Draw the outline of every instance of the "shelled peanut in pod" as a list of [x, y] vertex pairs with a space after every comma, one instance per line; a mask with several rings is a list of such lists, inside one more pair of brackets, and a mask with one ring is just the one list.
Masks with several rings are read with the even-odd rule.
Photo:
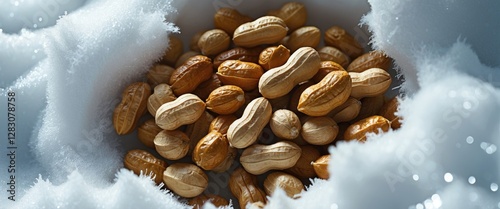
[[269, 145], [255, 144], [245, 149], [242, 153], [240, 157], [240, 162], [247, 172], [255, 175], [259, 175], [264, 173], [270, 170], [277, 169], [281, 170], [285, 169], [290, 168], [296, 163], [300, 156], [301, 150], [299, 146], [292, 142], [288, 141], [282, 141]]
[[183, 125], [194, 123], [198, 119], [199, 119], [205, 110], [205, 103], [199, 98], [195, 95], [187, 93], [182, 95], [173, 101], [164, 104], [158, 108], [155, 118], [157, 125], [162, 128], [166, 130], [174, 130], [178, 128]]

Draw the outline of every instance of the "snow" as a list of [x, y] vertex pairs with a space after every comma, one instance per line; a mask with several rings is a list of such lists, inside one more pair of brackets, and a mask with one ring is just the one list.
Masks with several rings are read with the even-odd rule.
[[[266, 13], [259, 7], [278, 8], [284, 1], [195, 1], [151, 1], [131, 0], [126, 3], [118, 0], [48, 1], [44, 4], [37, 1], [21, 0], [0, 4], [0, 72], [1, 118], [6, 118], [7, 91], [16, 92], [16, 182], [17, 189], [16, 202], [2, 200], [1, 208], [189, 208], [168, 191], [159, 189], [146, 176], [139, 177], [122, 168], [123, 153], [133, 147], [141, 147], [134, 134], [118, 138], [111, 126], [111, 111], [119, 101], [119, 94], [126, 84], [143, 79], [143, 74], [168, 46], [167, 39], [169, 34], [178, 32], [178, 28], [163, 21], [165, 17], [178, 25], [185, 44], [196, 31], [211, 28], [211, 15], [220, 6], [231, 6], [255, 17]], [[289, 199], [282, 190], [275, 193], [265, 208], [323, 208], [328, 209], [375, 208], [442, 208], [446, 209], [499, 208], [500, 154], [497, 150], [500, 145], [500, 63], [499, 16], [500, 2], [493, 0], [477, 2], [458, 0], [435, 1], [383, 0], [338, 0], [334, 4], [318, 1], [307, 1], [310, 17], [308, 23], [317, 25], [324, 30], [334, 23], [343, 26], [366, 46], [382, 50], [395, 59], [398, 71], [405, 79], [401, 89], [407, 95], [402, 101], [400, 114], [405, 120], [401, 129], [383, 134], [370, 136], [366, 143], [341, 143], [331, 149], [330, 180], [311, 179], [312, 185], [297, 199]], [[9, 11], [15, 12], [15, 17], [32, 17], [41, 8], [52, 8], [55, 14], [45, 27], [21, 29], [23, 23], [10, 22]], [[0, 197], [5, 198], [8, 180], [7, 163], [3, 158], [0, 162]], [[219, 176], [210, 176], [215, 182], [210, 191], [221, 191], [228, 175], [224, 173]], [[0, 156], [7, 156], [6, 143], [2, 140]], [[73, 11], [59, 19], [60, 11]], [[6, 127], [6, 120], [1, 120], [0, 127]], [[59, 3], [58, 12], [55, 12], [54, 2]], [[367, 29], [374, 34], [369, 40]], [[327, 16], [332, 18], [331, 22], [323, 20]], [[5, 128], [0, 134], [5, 137]], [[362, 21], [363, 27], [356, 26]], [[39, 6], [33, 7], [35, 1]]]

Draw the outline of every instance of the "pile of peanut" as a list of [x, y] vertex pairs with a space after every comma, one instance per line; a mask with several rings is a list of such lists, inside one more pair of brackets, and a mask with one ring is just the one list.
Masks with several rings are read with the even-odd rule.
[[[398, 105], [396, 98], [388, 99], [383, 96], [393, 81], [388, 71], [392, 60], [379, 51], [365, 52], [359, 43], [341, 27], [334, 26], [324, 31], [324, 46], [320, 48], [321, 34], [319, 27], [305, 26], [307, 18], [306, 8], [300, 2], [285, 3], [280, 10], [269, 11], [267, 16], [253, 19], [233, 9], [223, 8], [217, 11], [214, 17], [215, 29], [201, 32], [193, 37], [188, 52], [183, 53], [183, 43], [178, 37], [170, 36], [170, 47], [162, 59], [147, 72], [147, 82], [133, 83], [124, 90], [121, 103], [114, 109], [113, 121], [116, 132], [121, 135], [128, 134], [136, 130], [140, 141], [157, 152], [163, 159], [157, 158], [148, 151], [136, 149], [128, 152], [124, 159], [124, 166], [135, 173], [152, 175], [157, 184], [164, 183], [165, 187], [182, 197], [191, 198], [189, 204], [199, 208], [207, 200], [218, 206], [227, 205], [229, 201], [215, 194], [203, 194], [209, 184], [206, 172], [230, 172], [229, 188], [243, 209], [247, 204], [266, 205], [266, 195], [271, 195], [276, 188], [281, 188], [291, 197], [298, 198], [304, 189], [303, 180], [316, 177], [327, 179], [329, 175], [327, 168], [330, 157], [326, 148], [338, 142], [356, 140], [364, 143], [367, 133], [379, 133], [400, 127], [399, 118], [394, 115]], [[260, 139], [265, 128], [272, 130], [273, 141], [264, 143]], [[261, 185], [257, 179], [257, 175], [264, 175], [265, 179]], [[234, 163], [242, 165], [233, 170], [228, 170]], [[141, 118], [146, 121], [138, 125]]]

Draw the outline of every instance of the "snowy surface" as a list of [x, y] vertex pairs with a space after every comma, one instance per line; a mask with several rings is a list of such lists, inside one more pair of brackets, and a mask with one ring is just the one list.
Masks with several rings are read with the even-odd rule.
[[[183, 39], [188, 40], [196, 31], [212, 27], [211, 15], [220, 6], [231, 6], [255, 17], [265, 13], [259, 7], [277, 8], [285, 1], [194, 1], [151, 1], [131, 0], [126, 3], [118, 0], [58, 1], [46, 2], [26, 1], [9, 1], [0, 7], [0, 26], [6, 30], [0, 34], [0, 118], [6, 118], [6, 95], [9, 90], [16, 92], [17, 149], [16, 168], [17, 197], [15, 203], [2, 199], [0, 208], [188, 208], [170, 193], [159, 189], [148, 178], [136, 176], [124, 169], [120, 170], [123, 153], [131, 147], [141, 146], [133, 135], [118, 138], [111, 128], [111, 112], [118, 101], [121, 89], [130, 82], [143, 79], [143, 74], [168, 45], [166, 41], [169, 34], [177, 32], [177, 28], [164, 22], [164, 15], [179, 26]], [[500, 75], [499, 2], [494, 0], [476, 2], [461, 0], [432, 1], [384, 0], [341, 0], [330, 3], [319, 1], [307, 1], [310, 17], [308, 24], [316, 24], [323, 30], [333, 24], [341, 25], [366, 45], [369, 41], [366, 26], [372, 32], [371, 47], [383, 50], [394, 59], [406, 81], [401, 88], [408, 95], [402, 102], [400, 114], [405, 119], [403, 128], [382, 135], [372, 136], [367, 143], [341, 143], [331, 150], [331, 180], [316, 179], [300, 199], [292, 200], [280, 191], [274, 194], [266, 208], [323, 208], [327, 209], [392, 208], [441, 208], [445, 209], [500, 208], [500, 152], [496, 152], [500, 144]], [[47, 23], [44, 29], [18, 31], [20, 27], [31, 27], [9, 21], [11, 11], [16, 11], [15, 17], [31, 17], [44, 8], [52, 8], [55, 12], [54, 2], [59, 4], [58, 11], [73, 11], [57, 21], [55, 25]], [[2, 140], [0, 154], [0, 197], [7, 198], [6, 142]], [[29, 7], [27, 2], [37, 2], [39, 7]], [[0, 120], [0, 127], [6, 126], [6, 120]], [[363, 30], [356, 25], [361, 22], [365, 25]], [[2, 127], [0, 134], [3, 138], [6, 134]], [[50, 20], [56, 22], [59, 14]], [[332, 17], [326, 22], [323, 17]]]

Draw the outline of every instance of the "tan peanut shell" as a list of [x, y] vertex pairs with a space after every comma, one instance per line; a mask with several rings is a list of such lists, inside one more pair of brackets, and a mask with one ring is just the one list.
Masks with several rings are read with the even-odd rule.
[[253, 47], [264, 44], [271, 44], [279, 42], [282, 38], [286, 36], [288, 30], [286, 25], [284, 21], [280, 18], [272, 16], [263, 16], [251, 22], [245, 23], [239, 26], [234, 32], [233, 37], [233, 41], [236, 46], [247, 47]]
[[152, 116], [155, 116], [156, 114], [157, 109], [162, 105], [166, 103], [174, 100], [177, 98], [174, 94], [169, 85], [167, 84], [162, 83], [162, 84], [157, 85], [154, 89], [152, 94], [148, 97], [147, 108], [149, 112]]
[[290, 140], [296, 138], [300, 133], [301, 127], [301, 123], [297, 115], [293, 112], [289, 110], [285, 109], [279, 109], [274, 112], [269, 123], [272, 131], [277, 137]]
[[384, 99], [385, 101], [384, 95], [377, 95], [379, 96], [371, 97], [366, 97], [361, 99], [360, 101], [362, 105], [358, 116], [353, 120], [358, 121], [367, 117], [379, 114], [379, 113], [381, 109], [384, 104]]
[[196, 89], [197, 86], [204, 81], [208, 80], [212, 76], [212, 72], [213, 72], [211, 59], [205, 56], [201, 55], [197, 55], [186, 60], [186, 62], [177, 68], [176, 68], [171, 77], [169, 83], [174, 93], [178, 96], [187, 93], [191, 92]]
[[203, 33], [198, 42], [198, 46], [200, 49], [202, 54], [208, 56], [216, 55], [228, 49], [230, 44], [231, 40], [230, 36], [224, 31], [219, 29], [213, 29], [207, 31]]
[[297, 50], [298, 48], [303, 47], [313, 47], [313, 48], [317, 47], [321, 39], [321, 34], [320, 29], [314, 26], [305, 26], [297, 29], [292, 32], [289, 36], [289, 38], [286, 43], [287, 48], [289, 48], [292, 52]]
[[252, 20], [252, 18], [242, 14], [238, 11], [234, 9], [225, 7], [226, 8], [221, 8], [215, 13], [214, 18], [214, 23], [215, 27], [223, 30], [229, 34], [233, 34], [237, 27], [245, 23], [253, 21]]
[[283, 189], [290, 198], [293, 198], [300, 194], [305, 189], [303, 184], [300, 179], [296, 178], [296, 177], [286, 173], [277, 171], [269, 174], [264, 181], [263, 185], [264, 189], [269, 196], [273, 196], [272, 195], [277, 188]]
[[275, 15], [283, 19], [287, 26], [291, 31], [295, 30], [300, 27], [301, 27], [306, 23], [307, 17], [307, 12], [306, 8], [303, 3], [295, 2], [288, 2], [281, 7], [280, 10], [274, 12], [270, 12], [270, 15]]
[[389, 68], [391, 64], [391, 59], [384, 54], [383, 52], [375, 50], [376, 51], [371, 51], [360, 56], [354, 60], [349, 65], [347, 68], [348, 73], [349, 72], [362, 72], [368, 69], [375, 68], [379, 68], [383, 69], [387, 71]]
[[284, 65], [273, 68], [264, 73], [258, 83], [260, 93], [265, 97], [271, 99], [280, 97], [289, 93], [297, 84], [310, 79], [316, 74], [319, 69], [320, 63], [320, 59], [316, 49], [309, 47], [302, 47], [295, 51], [290, 57]]
[[217, 68], [225, 61], [230, 60], [238, 60], [248, 62], [257, 63], [259, 59], [259, 56], [262, 50], [262, 47], [247, 48], [237, 47], [236, 47], [223, 52], [222, 52], [215, 57], [213, 61], [213, 65], [216, 69]]
[[187, 135], [183, 132], [179, 130], [173, 130], [171, 131], [167, 130], [163, 130], [157, 134], [154, 140], [155, 148], [158, 153], [163, 157], [169, 160], [177, 160], [187, 155], [189, 148], [189, 139]]
[[233, 164], [238, 153], [238, 151], [236, 148], [229, 146], [227, 146], [227, 155], [226, 155], [224, 160], [218, 165], [211, 170], [218, 173], [220, 173], [225, 172], [230, 169], [230, 168]]
[[334, 121], [338, 123], [351, 121], [357, 117], [360, 111], [362, 105], [360, 101], [352, 97], [349, 97], [346, 102], [332, 110], [328, 115], [328, 116], [333, 118]]
[[266, 203], [266, 195], [264, 191], [258, 187], [257, 182], [257, 177], [247, 172], [243, 168], [239, 167], [232, 172], [230, 176], [229, 183], [230, 190], [233, 195], [237, 198], [240, 208], [246, 208], [247, 204], [258, 203], [256, 202]]
[[290, 50], [284, 46], [282, 45], [278, 45], [280, 46], [272, 46], [267, 48], [262, 51], [259, 55], [258, 63], [266, 70], [268, 70], [272, 68], [280, 66], [286, 63], [286, 62], [290, 56]]
[[312, 165], [316, 174], [319, 178], [325, 179], [329, 179], [330, 175], [328, 169], [328, 167], [331, 156], [328, 154], [329, 155], [324, 155], [320, 157], [312, 163]]
[[357, 42], [355, 38], [342, 28], [337, 26], [333, 26], [326, 30], [325, 33], [324, 40], [326, 45], [328, 46], [332, 46], [340, 50], [349, 56], [352, 60], [358, 57], [363, 54], [364, 51], [362, 46]]
[[240, 87], [233, 85], [224, 85], [212, 91], [206, 101], [206, 108], [218, 114], [231, 114], [237, 111], [245, 102], [244, 91]]
[[319, 83], [327, 74], [333, 71], [345, 71], [345, 69], [340, 65], [339, 64], [332, 61], [321, 61], [319, 70], [318, 71], [312, 79], [315, 83]]
[[132, 132], [136, 126], [139, 119], [146, 111], [148, 97], [151, 95], [151, 88], [148, 83], [141, 82], [137, 82], [130, 85], [123, 91], [122, 95], [122, 99], [120, 103], [115, 108], [113, 114], [113, 125], [116, 133], [120, 135], [124, 135]]
[[245, 148], [257, 141], [258, 137], [271, 118], [272, 113], [272, 109], [271, 105], [268, 100], [262, 97], [260, 97], [251, 101], [246, 107], [243, 113], [242, 117], [234, 121], [229, 127], [227, 134], [227, 138], [231, 145], [232, 146], [238, 148]]
[[318, 52], [322, 61], [331, 61], [335, 62], [339, 64], [344, 68], [346, 68], [349, 66], [350, 62], [350, 58], [344, 53], [338, 49], [334, 47], [328, 46], [324, 46], [318, 50]]
[[166, 51], [162, 59], [162, 62], [172, 66], [176, 63], [176, 61], [183, 52], [183, 43], [182, 41], [179, 37], [171, 35], [169, 37], [169, 46]]
[[317, 175], [313, 168], [312, 163], [313, 162], [321, 156], [319, 151], [316, 147], [309, 145], [305, 145], [307, 146], [301, 146], [301, 154], [298, 160], [294, 166], [286, 170], [288, 172], [300, 178], [313, 178]]
[[146, 75], [147, 81], [153, 88], [158, 85], [162, 83], [164, 83], [168, 84], [171, 76], [173, 73], [175, 69], [167, 65], [157, 64], [153, 66], [152, 66]]
[[258, 84], [259, 80], [263, 74], [263, 70], [261, 66], [255, 63], [247, 62], [236, 60], [227, 60], [222, 63], [218, 68], [217, 75], [220, 81], [225, 85], [234, 85], [239, 87], [246, 91], [250, 91], [256, 88]]
[[289, 168], [293, 166], [297, 161], [300, 156], [301, 150], [299, 146], [292, 142], [288, 141], [280, 141], [270, 145], [253, 144], [255, 145], [250, 146], [243, 151], [240, 157], [240, 162], [243, 167], [250, 173], [255, 175], [259, 175], [264, 173], [270, 170], [278, 169], [280, 170]]
[[214, 117], [207, 111], [205, 111], [195, 122], [187, 125], [186, 128], [185, 132], [188, 137], [189, 137], [190, 141], [189, 149], [188, 154], [191, 154], [192, 152], [199, 140], [206, 136], [209, 132], [209, 128], [211, 123], [214, 119]]
[[229, 115], [220, 115], [215, 118], [210, 124], [209, 129], [209, 131], [217, 131], [223, 134], [227, 134], [229, 127], [237, 118], [235, 115], [231, 114]]
[[335, 108], [339, 106], [345, 102], [349, 97], [351, 93], [351, 79], [349, 75], [346, 71], [333, 71], [329, 73], [318, 83], [309, 87], [301, 94], [297, 108], [301, 112], [306, 114], [310, 116], [323, 116], [327, 114]]
[[355, 98], [371, 97], [380, 95], [385, 93], [391, 85], [392, 79], [389, 73], [383, 69], [377, 68], [372, 68], [359, 73], [353, 72], [348, 72], [352, 80], [352, 85], [351, 96]]
[[206, 194], [201, 194], [189, 200], [188, 203], [191, 206], [193, 206], [193, 209], [202, 209], [205, 203], [209, 202], [213, 204], [216, 208], [227, 206], [229, 205], [229, 201], [223, 197], [218, 195], [213, 194], [209, 194], [205, 195]]
[[156, 125], [154, 118], [147, 120], [138, 127], [138, 132], [137, 130], [138, 138], [142, 143], [148, 147], [153, 148], [155, 148], [154, 141], [154, 139], [158, 133], [162, 131], [163, 129]]
[[374, 115], [356, 122], [350, 125], [347, 129], [344, 134], [344, 140], [350, 141], [351, 140], [357, 140], [362, 142], [366, 141], [366, 134], [371, 133], [377, 134], [381, 131], [383, 132], [387, 132], [390, 128], [391, 126], [390, 121], [383, 117], [378, 115]]
[[334, 141], [338, 133], [339, 129], [338, 125], [332, 118], [325, 116], [319, 117], [309, 117], [303, 121], [301, 134], [303, 139], [310, 144], [317, 145], [325, 145], [330, 143]]
[[168, 188], [178, 195], [182, 197], [191, 198], [200, 195], [208, 186], [208, 176], [204, 173], [202, 169], [195, 165], [186, 163], [175, 163], [166, 168], [163, 174], [163, 181]]
[[160, 127], [166, 130], [174, 130], [178, 128], [183, 125], [194, 123], [195, 121], [199, 119], [205, 110], [205, 104], [200, 98], [193, 94], [187, 94], [182, 95], [175, 100], [164, 104], [158, 109], [155, 118], [156, 124]]
[[380, 114], [382, 116], [390, 121], [392, 129], [397, 129], [401, 127], [400, 117], [395, 114], [398, 110], [399, 102], [397, 97], [393, 97], [393, 98], [389, 100], [381, 107]]
[[200, 99], [205, 100], [206, 100], [211, 92], [222, 85], [221, 81], [220, 81], [218, 76], [214, 73], [213, 73], [211, 77], [207, 80], [198, 85], [198, 86], [192, 93], [198, 96]]
[[162, 181], [162, 174], [164, 170], [168, 167], [166, 162], [153, 156], [153, 155], [146, 151], [137, 149], [132, 150], [128, 151], [124, 158], [124, 167], [132, 171], [137, 175], [143, 174], [144, 175], [151, 175], [156, 184], [160, 184]]
[[[194, 51], [188, 51], [184, 53], [177, 59], [177, 60], [175, 64], [175, 68], [177, 68], [181, 66], [183, 64], [190, 58], [197, 55], [200, 55], [200, 52]], [[170, 81], [168, 80], [165, 82], [163, 83], [167, 83]]]
[[225, 160], [228, 153], [228, 148], [229, 144], [226, 138], [226, 136], [216, 131], [211, 131], [204, 137], [198, 142], [193, 151], [192, 158], [195, 163], [200, 167], [205, 170], [211, 170], [221, 164]]

